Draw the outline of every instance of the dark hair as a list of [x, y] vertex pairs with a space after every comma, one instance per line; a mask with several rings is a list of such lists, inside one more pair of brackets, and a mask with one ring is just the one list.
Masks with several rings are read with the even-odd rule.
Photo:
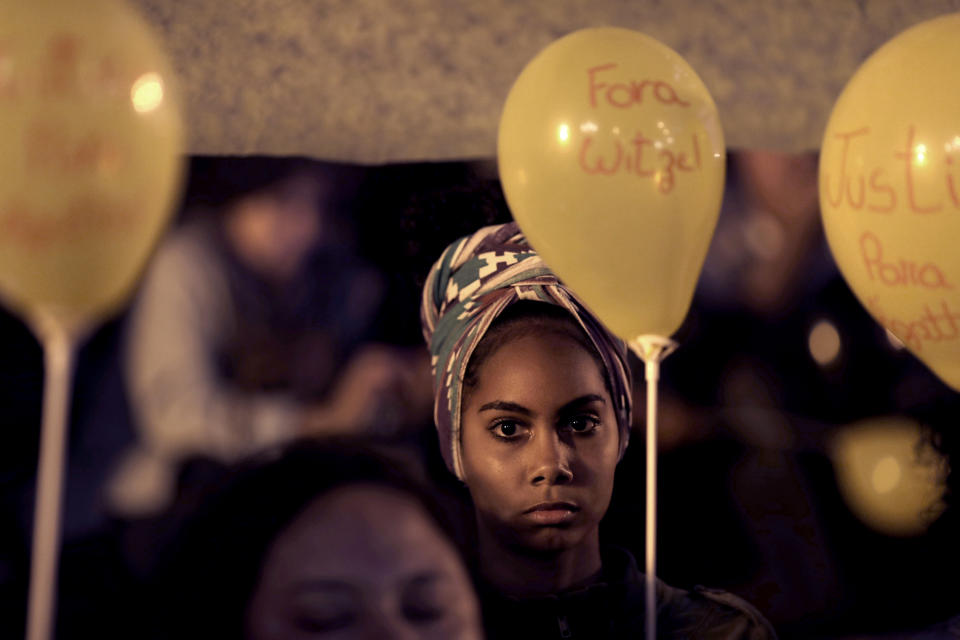
[[217, 208], [250, 194], [275, 187], [291, 177], [301, 174], [307, 174], [320, 178], [322, 174], [318, 163], [309, 159], [300, 157], [220, 156], [197, 156], [191, 158], [185, 192], [185, 207]]
[[452, 528], [439, 504], [420, 479], [409, 470], [413, 462], [374, 444], [357, 440], [337, 439], [325, 441], [304, 441], [261, 455], [242, 464], [214, 489], [184, 527], [169, 551], [166, 565], [155, 581], [156, 599], [170, 614], [159, 621], [173, 637], [243, 637], [244, 612], [258, 582], [263, 561], [273, 541], [315, 499], [339, 487], [357, 484], [377, 484], [404, 492], [422, 505], [444, 534], [453, 539]]
[[568, 310], [560, 306], [544, 302], [525, 300], [514, 303], [502, 312], [491, 324], [486, 333], [470, 356], [462, 382], [464, 389], [462, 402], [465, 402], [470, 390], [477, 385], [479, 370], [487, 359], [497, 350], [506, 343], [517, 338], [548, 330], [559, 332], [571, 338], [585, 349], [595, 361], [603, 378], [606, 390], [613, 398], [613, 387], [609, 372], [591, 339]]
[[957, 472], [960, 465], [960, 394], [949, 391], [942, 396], [925, 402], [912, 409], [912, 413], [922, 424], [926, 441], [943, 457], [946, 464], [943, 472], [944, 492], [942, 499], [947, 509], [943, 519], [948, 519], [955, 523], [960, 523], [960, 476]]

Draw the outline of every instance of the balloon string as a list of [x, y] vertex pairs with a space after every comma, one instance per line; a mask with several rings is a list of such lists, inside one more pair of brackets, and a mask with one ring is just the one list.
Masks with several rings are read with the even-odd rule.
[[42, 427], [37, 477], [30, 584], [27, 620], [27, 640], [48, 640], [52, 637], [56, 599], [56, 581], [59, 556], [60, 518], [63, 488], [66, 437], [73, 370], [74, 340], [68, 331], [60, 327], [47, 327], [48, 330], [37, 332], [42, 341], [45, 364]]
[[645, 535], [645, 636], [648, 640], [656, 639], [656, 565], [657, 457], [657, 393], [660, 362], [677, 348], [677, 343], [670, 339], [654, 335], [642, 335], [628, 342], [634, 352], [645, 364], [645, 377], [647, 384], [646, 451], [646, 512]]

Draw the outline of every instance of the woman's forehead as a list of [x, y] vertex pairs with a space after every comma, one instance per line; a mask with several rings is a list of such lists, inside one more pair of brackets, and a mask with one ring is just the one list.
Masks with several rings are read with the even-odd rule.
[[541, 392], [547, 389], [579, 395], [587, 393], [607, 394], [600, 367], [587, 345], [570, 331], [545, 329], [540, 331], [529, 331], [511, 336], [500, 343], [479, 368], [477, 386], [472, 395], [478, 398], [490, 394], [503, 394], [518, 395]]
[[[398, 572], [426, 565], [442, 565], [453, 558], [452, 551], [442, 532], [417, 499], [401, 491], [382, 485], [355, 484], [336, 488], [311, 502], [279, 536], [274, 546], [274, 555], [284, 558], [297, 565], [305, 564], [304, 558], [313, 558], [326, 573], [348, 573], [362, 566], [391, 567]], [[430, 553], [418, 553], [424, 541], [429, 541]]]
[[596, 354], [596, 348], [592, 341], [574, 317], [569, 315], [561, 316], [529, 316], [513, 319], [502, 325], [494, 325], [483, 339], [475, 354], [485, 351], [487, 358], [509, 344], [530, 336], [550, 336], [554, 338], [570, 340], [580, 346], [586, 353], [592, 357]]

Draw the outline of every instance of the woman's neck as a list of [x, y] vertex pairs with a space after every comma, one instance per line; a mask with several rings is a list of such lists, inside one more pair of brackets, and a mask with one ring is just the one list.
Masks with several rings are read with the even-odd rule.
[[552, 594], [588, 585], [601, 570], [598, 532], [596, 528], [574, 547], [555, 551], [535, 551], [507, 544], [481, 527], [479, 534], [479, 570], [484, 580], [504, 594], [515, 597], [534, 597]]

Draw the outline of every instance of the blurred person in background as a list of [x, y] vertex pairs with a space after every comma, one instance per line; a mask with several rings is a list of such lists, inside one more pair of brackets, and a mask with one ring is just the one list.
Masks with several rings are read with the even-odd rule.
[[195, 199], [210, 210], [195, 213], [164, 239], [150, 265], [130, 318], [124, 374], [141, 443], [126, 459], [110, 488], [111, 501], [121, 513], [152, 510], [167, 501], [179, 463], [195, 458], [229, 462], [269, 445], [301, 436], [397, 429], [417, 413], [418, 362], [409, 353], [374, 341], [371, 330], [380, 308], [383, 289], [382, 274], [358, 258], [343, 220], [334, 212], [335, 179], [310, 161], [296, 158], [267, 159], [215, 158], [208, 165], [195, 160], [190, 177], [202, 190]]

